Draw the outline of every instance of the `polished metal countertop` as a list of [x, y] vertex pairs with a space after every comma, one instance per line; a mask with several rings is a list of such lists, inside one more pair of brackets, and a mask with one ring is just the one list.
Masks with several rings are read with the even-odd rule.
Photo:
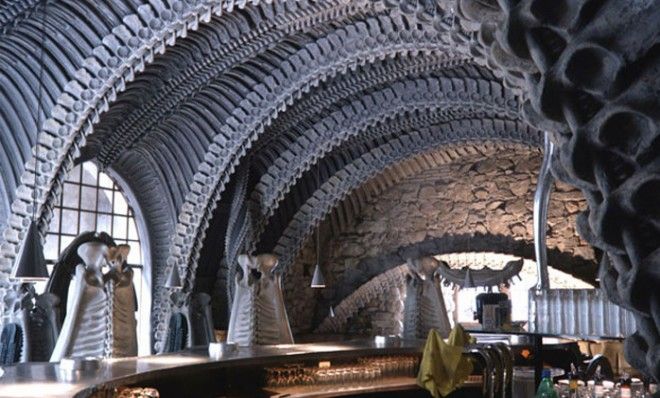
[[60, 370], [58, 363], [25, 363], [3, 368], [5, 372], [0, 379], [0, 397], [87, 397], [99, 389], [136, 384], [148, 380], [152, 380], [182, 371], [193, 372], [197, 369], [210, 369], [231, 366], [247, 366], [275, 364], [285, 361], [315, 359], [330, 359], [351, 356], [421, 352], [424, 340], [410, 340], [388, 339], [382, 344], [377, 344], [373, 339], [328, 343], [322, 343], [264, 346], [240, 347], [234, 352], [228, 353], [219, 358], [209, 358], [207, 347], [195, 348], [175, 353], [150, 356], [102, 360], [99, 370], [73, 373]]

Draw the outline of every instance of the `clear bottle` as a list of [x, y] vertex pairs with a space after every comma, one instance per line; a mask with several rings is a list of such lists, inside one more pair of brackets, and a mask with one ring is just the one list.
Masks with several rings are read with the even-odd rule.
[[557, 392], [554, 388], [554, 386], [551, 375], [551, 370], [546, 368], [542, 373], [542, 379], [536, 394], [534, 398], [558, 398]]
[[604, 380], [603, 383], [604, 393], [603, 397], [606, 398], [613, 398], [615, 397], [617, 392], [616, 390], [615, 383], [612, 381], [608, 380]]
[[574, 398], [579, 398], [579, 394], [578, 390], [579, 384], [579, 376], [576, 368], [574, 364], [571, 363], [571, 370], [569, 374], [569, 397]]
[[632, 390], [631, 386], [632, 382], [631, 378], [628, 373], [624, 373], [620, 381], [619, 386], [619, 397], [622, 398], [632, 398]]
[[599, 365], [596, 369], [593, 380], [594, 383], [593, 394], [592, 396], [595, 398], [600, 398], [604, 396], [605, 389], [603, 385], [604, 378], [603, 377], [601, 373], [601, 368]]

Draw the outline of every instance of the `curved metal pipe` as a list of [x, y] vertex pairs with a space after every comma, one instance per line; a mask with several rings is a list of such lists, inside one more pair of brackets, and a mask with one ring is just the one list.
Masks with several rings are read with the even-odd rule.
[[539, 174], [534, 200], [533, 218], [534, 240], [535, 252], [538, 274], [538, 279], [536, 288], [546, 290], [550, 288], [547, 260], [547, 247], [546, 242], [547, 222], [548, 204], [554, 181], [551, 171], [552, 159], [554, 151], [554, 145], [550, 139], [550, 133], [546, 131], [544, 141], [544, 155], [543, 160]]
[[488, 350], [483, 347], [479, 346], [472, 346], [466, 349], [466, 353], [478, 356], [483, 360], [485, 366], [483, 379], [484, 381], [483, 391], [483, 396], [489, 398], [495, 398], [494, 391], [493, 372], [494, 374], [494, 362], [492, 357]]
[[503, 368], [501, 382], [499, 391], [502, 398], [511, 397], [511, 385], [513, 377], [513, 366], [514, 358], [512, 353], [510, 347], [503, 343], [497, 343], [487, 346], [492, 350], [497, 353]]

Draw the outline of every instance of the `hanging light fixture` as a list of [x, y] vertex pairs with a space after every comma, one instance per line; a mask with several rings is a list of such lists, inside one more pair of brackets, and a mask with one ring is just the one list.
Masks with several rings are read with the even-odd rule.
[[320, 233], [320, 224], [316, 232], [316, 263], [312, 279], [311, 286], [313, 288], [324, 288], [326, 287], [325, 283], [325, 279], [320, 266], [320, 257], [319, 253], [320, 239], [319, 237]]
[[[326, 288], [325, 279], [320, 266], [320, 221], [316, 231], [316, 263], [311, 284], [311, 288]], [[320, 162], [317, 165], [317, 175], [316, 173], [317, 181], [317, 189], [320, 188], [320, 177], [319, 173], [320, 167]]]
[[177, 289], [182, 289], [183, 287], [182, 281], [180, 277], [178, 267], [175, 263], [171, 268], [167, 279], [165, 285], [166, 288]]
[[43, 88], [44, 56], [44, 51], [46, 36], [45, 31], [46, 27], [47, 9], [47, 2], [44, 6], [44, 12], [42, 20], [42, 32], [40, 54], [39, 87], [36, 118], [37, 134], [35, 148], [34, 187], [33, 191], [32, 218], [28, 226], [26, 234], [22, 242], [11, 273], [9, 278], [18, 280], [25, 283], [41, 281], [48, 279], [48, 272], [45, 261], [43, 245], [38, 227], [37, 211], [38, 205], [38, 198], [37, 198], [39, 174], [39, 136], [38, 132], [41, 125], [41, 119]]
[[24, 282], [34, 282], [48, 280], [48, 273], [45, 262], [43, 251], [43, 247], [37, 226], [36, 220], [31, 220], [24, 240], [17, 257], [15, 265], [10, 275], [11, 278]]
[[325, 283], [325, 279], [320, 268], [320, 266], [317, 262], [315, 268], [311, 284], [312, 289], [313, 288], [324, 288], [326, 287]]

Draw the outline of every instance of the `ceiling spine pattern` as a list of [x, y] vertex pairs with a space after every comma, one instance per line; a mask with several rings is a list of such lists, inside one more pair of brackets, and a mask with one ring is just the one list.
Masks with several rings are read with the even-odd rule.
[[[370, 93], [346, 105], [342, 109], [319, 121], [294, 140], [282, 140], [280, 154], [262, 176], [249, 197], [247, 205], [251, 217], [242, 221], [251, 223], [251, 241], [245, 245], [247, 252], [255, 250], [258, 238], [264, 230], [267, 222], [291, 188], [301, 177], [303, 173], [344, 142], [359, 135], [361, 137], [368, 135], [372, 140], [393, 130], [403, 130], [411, 125], [401, 126], [398, 116], [415, 113], [419, 114], [440, 115], [452, 109], [461, 109], [478, 108], [485, 113], [513, 119], [517, 119], [517, 109], [514, 97], [508, 98], [514, 101], [513, 106], [507, 106], [505, 97], [498, 95], [503, 93], [498, 83], [480, 79], [467, 78], [461, 79], [437, 78], [398, 81], [386, 89]], [[381, 125], [386, 128], [375, 131], [372, 127]], [[233, 241], [231, 245], [241, 245]], [[429, 124], [428, 118], [423, 124]]]
[[[615, 0], [399, 0], [320, 1], [196, 0], [49, 1], [19, 0], [0, 5], [0, 132], [0, 164], [3, 174], [0, 192], [11, 204], [0, 241], [0, 288], [13, 287], [7, 278], [29, 222], [36, 189], [40, 234], [45, 235], [56, 199], [75, 160], [93, 159], [121, 175], [137, 190], [157, 255], [154, 270], [176, 265], [187, 271], [186, 294], [193, 290], [196, 269], [211, 217], [218, 204], [233, 200], [224, 192], [230, 183], [242, 182], [231, 206], [226, 240], [229, 258], [242, 249], [268, 245], [282, 252], [284, 269], [311, 228], [344, 200], [359, 200], [360, 186], [380, 180], [377, 168], [408, 164], [405, 159], [436, 146], [487, 140], [536, 146], [540, 131], [520, 123], [514, 107], [536, 128], [553, 132], [558, 148], [554, 174], [582, 189], [590, 208], [578, 221], [582, 235], [605, 252], [599, 277], [612, 300], [635, 312], [640, 330], [626, 342], [627, 357], [635, 366], [660, 379], [660, 293], [656, 293], [660, 223], [657, 209], [660, 187], [657, 86], [659, 82], [658, 25], [660, 6], [657, 0], [630, 2]], [[164, 340], [170, 299], [157, 274], [154, 296], [154, 337], [158, 346]], [[39, 64], [33, 51], [45, 45], [43, 116], [36, 118]], [[500, 79], [505, 104], [479, 93], [493, 87], [491, 76]], [[468, 64], [488, 69], [491, 77], [461, 75], [461, 67]], [[47, 41], [40, 42], [45, 5], [48, 9]], [[314, 183], [312, 172], [324, 172], [321, 190]], [[40, 153], [38, 174], [34, 153]], [[375, 164], [368, 171], [359, 162]], [[475, 128], [475, 136], [460, 129]], [[320, 211], [307, 209], [325, 203]], [[251, 221], [242, 224], [243, 211]]]
[[[284, 272], [292, 264], [307, 238], [331, 210], [352, 191], [362, 185], [368, 180], [397, 163], [403, 161], [412, 156], [432, 151], [444, 146], [450, 147], [455, 146], [460, 147], [471, 142], [492, 142], [502, 145], [501, 149], [507, 149], [506, 142], [517, 145], [534, 146], [539, 145], [539, 133], [524, 123], [498, 119], [486, 120], [477, 119], [451, 122], [443, 125], [433, 126], [395, 139], [367, 153], [329, 178], [300, 208], [272, 251], [280, 258], [279, 266]], [[462, 150], [447, 150], [445, 158], [441, 157], [436, 165], [461, 157]]]
[[[42, 126], [23, 126], [22, 129], [35, 131], [39, 148], [39, 180], [35, 178], [35, 148], [24, 166], [12, 205], [12, 211], [2, 238], [0, 264], [0, 271], [5, 276], [0, 283], [5, 287], [9, 283], [6, 277], [10, 271], [32, 211], [32, 193], [36, 188], [39, 219], [38, 227], [43, 237], [50, 222], [53, 206], [68, 172], [78, 156], [87, 136], [92, 133], [94, 125], [128, 83], [151, 62], [156, 54], [164, 52], [166, 47], [174, 44], [177, 38], [186, 36], [189, 30], [197, 29], [200, 22], [208, 22], [213, 14], [219, 15], [234, 8], [234, 2], [204, 2], [192, 0], [186, 2], [174, 1], [171, 5], [156, 1], [136, 7], [135, 13], [124, 16], [121, 24], [112, 28], [112, 33], [96, 40], [102, 44], [94, 48], [88, 48], [86, 54], [76, 54], [83, 59], [79, 69], [71, 70], [74, 64], [66, 54], [59, 54], [52, 48], [52, 58], [45, 59], [48, 69], [47, 78], [59, 78], [61, 86], [53, 86], [50, 81], [45, 81], [47, 92], [53, 101], [49, 117]], [[14, 90], [11, 98], [17, 102], [8, 104], [2, 109], [15, 110], [14, 114], [21, 117], [21, 121], [14, 121], [13, 126], [22, 126], [23, 122], [33, 121], [33, 116], [24, 113], [31, 108], [28, 103], [18, 101], [24, 96], [20, 93], [35, 95], [27, 83], [22, 83], [31, 74], [15, 67], [7, 67], [17, 85], [8, 86], [4, 89]], [[82, 27], [84, 23], [95, 24], [94, 5], [86, 14], [90, 18], [87, 22], [71, 18], [68, 13], [57, 8], [62, 3], [55, 3], [48, 12], [52, 22], [60, 20], [78, 24], [78, 29], [67, 30], [69, 36], [63, 36], [57, 41], [50, 39], [49, 43], [88, 43], [85, 34], [95, 35], [91, 26], [86, 32]], [[29, 138], [33, 134], [3, 126], [8, 131], [14, 131], [7, 136], [17, 137], [23, 134]], [[63, 76], [55, 76], [51, 70], [59, 68]], [[16, 170], [16, 162], [12, 162], [6, 170]], [[64, 81], [64, 74], [73, 76], [74, 80]], [[0, 36], [0, 40], [9, 42], [11, 37]], [[16, 153], [20, 153], [20, 148], [16, 148]]]
[[[438, 38], [438, 34], [428, 29], [412, 27], [401, 32], [393, 31], [396, 19], [383, 16], [375, 23], [358, 23], [335, 31], [317, 43], [311, 43], [291, 57], [252, 90], [219, 128], [199, 169], [193, 179], [181, 209], [168, 264], [181, 266], [189, 270], [190, 275], [194, 274], [201, 247], [212, 212], [237, 164], [265, 127], [292, 103], [322, 81], [364, 63], [380, 60], [399, 54], [416, 53], [447, 48]], [[397, 33], [393, 39], [387, 36], [392, 32]], [[190, 285], [186, 283], [186, 289], [191, 289]], [[401, 30], [406, 28], [400, 23]]]

